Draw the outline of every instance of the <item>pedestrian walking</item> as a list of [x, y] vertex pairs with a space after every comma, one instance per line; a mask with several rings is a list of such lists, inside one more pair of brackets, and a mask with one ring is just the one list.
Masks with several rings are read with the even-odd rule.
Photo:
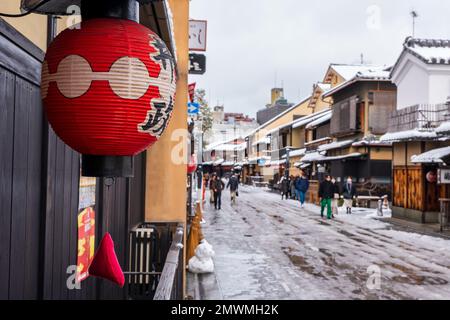
[[234, 205], [232, 204], [236, 205], [236, 198], [238, 190], [239, 185], [239, 181], [237, 176], [235, 175], [237, 174], [232, 174], [232, 175], [229, 180], [226, 187], [227, 189], [230, 188], [230, 192], [231, 204]]
[[332, 202], [332, 216], [334, 219], [334, 215], [338, 215], [338, 202], [340, 198], [340, 190], [335, 178], [332, 178], [331, 183], [332, 181], [333, 187], [333, 193], [334, 191]]
[[214, 203], [214, 184], [217, 178], [217, 177], [214, 173], [209, 181], [210, 198], [210, 203]]
[[297, 177], [294, 177], [292, 174], [290, 177], [290, 198], [294, 200], [296, 199], [295, 184]]
[[290, 185], [289, 178], [284, 176], [283, 176], [280, 181], [281, 195], [283, 201], [283, 199], [284, 197], [287, 201], [288, 199]]
[[325, 175], [325, 180], [320, 183], [319, 188], [319, 196], [321, 207], [321, 215], [322, 219], [324, 216], [324, 212], [325, 206], [327, 209], [327, 219], [331, 219], [332, 217], [332, 209], [331, 205], [332, 199], [334, 195], [334, 187], [331, 181], [331, 176], [328, 174]]
[[346, 208], [346, 213], [348, 214], [352, 214], [352, 212], [353, 200], [357, 198], [357, 193], [355, 185], [353, 184], [352, 177], [349, 176], [343, 186], [343, 191], [342, 189], [344, 201], [344, 205]]
[[301, 206], [301, 208], [304, 208], [305, 198], [306, 200], [306, 194], [309, 188], [309, 181], [306, 176], [304, 172], [302, 172], [300, 177], [296, 180], [295, 185], [296, 194], [298, 199], [299, 199]]
[[221, 178], [217, 176], [216, 177], [213, 184], [214, 198], [214, 206], [216, 210], [221, 210], [221, 200], [222, 190], [224, 189], [225, 185]]

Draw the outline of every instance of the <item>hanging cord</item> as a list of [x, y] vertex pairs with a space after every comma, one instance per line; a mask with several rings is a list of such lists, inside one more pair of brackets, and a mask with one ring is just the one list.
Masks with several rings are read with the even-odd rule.
[[32, 13], [42, 6], [49, 2], [51, 0], [44, 0], [42, 1], [27, 11], [23, 13], [18, 14], [14, 14], [2, 13], [0, 11], [0, 16], [3, 17], [9, 17], [14, 18], [23, 17], [28, 15]]

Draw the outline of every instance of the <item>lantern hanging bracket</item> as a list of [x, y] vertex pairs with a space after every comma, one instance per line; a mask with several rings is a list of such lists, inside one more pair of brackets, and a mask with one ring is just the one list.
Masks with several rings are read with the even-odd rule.
[[22, 12], [18, 14], [0, 13], [0, 16], [5, 17], [9, 17], [14, 18], [23, 17], [28, 15], [32, 13], [37, 13], [37, 10], [42, 7], [49, 2], [53, 0], [42, 0], [38, 3], [37, 3], [33, 6], [25, 10], [22, 7], [21, 10]]

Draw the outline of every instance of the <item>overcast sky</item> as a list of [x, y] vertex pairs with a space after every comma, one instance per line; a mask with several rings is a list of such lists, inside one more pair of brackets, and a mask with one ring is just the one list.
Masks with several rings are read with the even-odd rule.
[[243, 112], [255, 117], [256, 111], [264, 107], [270, 101], [270, 91], [277, 79], [277, 86], [284, 85], [285, 95], [288, 100], [295, 103], [311, 93], [312, 84], [322, 80], [329, 63], [359, 63], [362, 52], [365, 61], [373, 64], [392, 65], [400, 54], [404, 39], [412, 33], [412, 19], [410, 13], [413, 8], [419, 15], [416, 21], [416, 37], [450, 39], [450, 1], [446, 0], [316, 0], [312, 1], [296, 0], [191, 0], [190, 18], [208, 20], [207, 59], [207, 72], [201, 76], [190, 75], [190, 82], [197, 82], [197, 87], [205, 89], [211, 106], [223, 103], [227, 112]]

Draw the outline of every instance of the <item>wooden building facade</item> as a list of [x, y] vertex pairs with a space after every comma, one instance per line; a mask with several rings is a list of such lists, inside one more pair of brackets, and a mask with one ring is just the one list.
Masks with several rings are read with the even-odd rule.
[[450, 81], [450, 46], [447, 40], [419, 39], [407, 37], [403, 45], [403, 49], [391, 72], [391, 79], [397, 86], [397, 108], [389, 113], [388, 126], [388, 133], [382, 137], [382, 141], [389, 141], [393, 143], [393, 160], [392, 165], [393, 185], [392, 189], [393, 217], [410, 220], [421, 223], [437, 223], [439, 218], [440, 206], [439, 198], [449, 198], [449, 188], [445, 185], [439, 185], [436, 180], [438, 167], [444, 165], [440, 159], [432, 159], [428, 161], [414, 161], [419, 155], [450, 145], [448, 132], [437, 133], [438, 128], [450, 121], [449, 85]]
[[352, 79], [327, 93], [325, 96], [332, 97], [333, 101], [330, 134], [335, 139], [331, 144], [322, 146], [321, 150], [327, 152], [323, 160], [329, 167], [329, 173], [339, 181], [345, 181], [346, 176], [351, 176], [358, 184], [360, 194], [382, 196], [391, 194], [391, 178], [392, 145], [388, 142], [380, 142], [379, 137], [387, 132], [389, 115], [396, 108], [396, 86], [389, 79], [389, 69], [376, 68], [359, 74]]
[[[121, 288], [105, 280], [91, 277], [80, 283], [81, 287], [72, 286], [78, 253], [78, 227], [80, 176], [80, 155], [62, 142], [55, 134], [46, 119], [41, 101], [40, 86], [41, 66], [44, 56], [42, 42], [38, 45], [11, 23], [20, 24], [20, 19], [7, 22], [0, 18], [0, 299], [128, 299], [136, 297], [136, 292], [130, 292], [128, 275], [125, 287]], [[124, 271], [130, 271], [130, 261], [136, 258], [132, 249], [131, 234], [136, 226], [148, 221], [157, 226], [153, 235], [152, 268], [162, 271], [167, 251], [171, 243], [174, 222], [186, 223], [186, 202], [181, 203], [183, 210], [176, 219], [148, 218], [154, 210], [146, 210], [147, 177], [150, 173], [147, 164], [151, 155], [144, 152], [134, 158], [134, 178], [97, 178], [95, 184], [95, 248], [107, 231], [111, 234], [118, 260]], [[141, 22], [155, 29], [166, 42], [172, 41], [165, 2], [155, 2], [140, 8]], [[34, 30], [45, 34], [48, 43], [54, 35], [55, 17], [48, 17], [48, 23], [42, 24], [45, 16], [38, 16]], [[184, 290], [183, 256], [181, 252], [179, 274], [182, 282], [178, 286], [177, 297], [183, 298]], [[186, 0], [181, 9], [187, 13], [182, 16], [188, 30], [188, 4]], [[154, 276], [154, 281], [147, 292], [154, 291], [153, 285], [158, 284], [158, 278]], [[180, 49], [178, 53], [187, 55], [187, 50]], [[21, 1], [16, 1], [17, 10]], [[183, 168], [186, 177], [186, 164]], [[185, 184], [182, 191], [186, 193]], [[187, 37], [187, 31], [182, 36]]]

